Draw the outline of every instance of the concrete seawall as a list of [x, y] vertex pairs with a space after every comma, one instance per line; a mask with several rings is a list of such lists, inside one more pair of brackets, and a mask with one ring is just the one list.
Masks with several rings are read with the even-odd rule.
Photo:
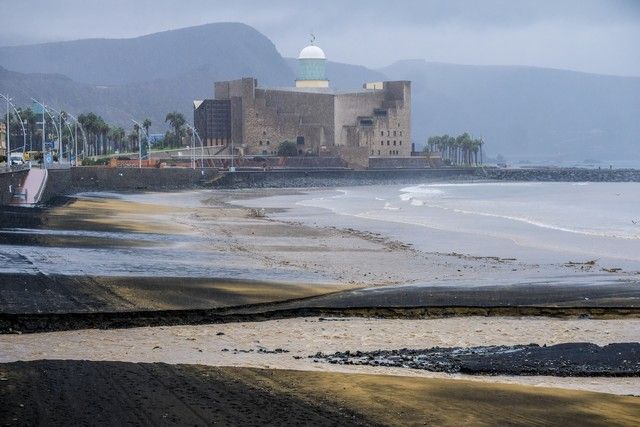
[[12, 198], [12, 192], [15, 192], [18, 186], [22, 184], [26, 178], [29, 170], [22, 170], [15, 172], [6, 172], [0, 173], [0, 205], [8, 205]]
[[195, 188], [263, 188], [286, 187], [318, 187], [325, 186], [378, 184], [396, 182], [413, 182], [417, 179], [469, 177], [473, 177], [475, 172], [471, 169], [378, 170], [374, 171], [334, 170], [318, 170], [252, 171], [241, 171], [233, 173], [220, 173], [214, 169], [180, 169], [130, 168], [79, 167], [65, 170], [50, 170], [47, 186], [42, 199], [43, 203], [51, 202], [57, 197], [85, 191], [168, 191]]
[[560, 182], [640, 182], [640, 169], [594, 169], [572, 168], [535, 168], [511, 169], [486, 168], [478, 170], [477, 176], [480, 178], [502, 181], [537, 181]]
[[244, 171], [222, 175], [215, 183], [216, 188], [268, 188], [293, 187], [297, 188], [378, 184], [408, 182], [412, 183], [421, 179], [435, 179], [439, 178], [454, 179], [458, 178], [462, 179], [474, 177], [475, 173], [474, 169], [452, 168], [445, 169], [400, 169], [378, 170], [316, 170], [298, 171], [294, 170], [278, 171]]
[[[49, 171], [49, 179], [42, 198], [42, 203], [49, 203], [57, 197], [87, 191], [168, 191], [195, 188], [219, 188], [223, 189], [288, 187], [293, 188], [400, 183], [413, 183], [420, 180], [439, 179], [473, 179], [505, 181], [606, 182], [640, 182], [640, 170], [626, 169], [608, 170], [564, 168], [510, 169], [486, 168], [469, 168], [358, 170], [339, 169], [307, 170], [240, 171], [233, 173], [221, 173], [214, 169], [204, 169], [162, 168], [125, 168], [79, 167], [70, 169], [59, 170], [53, 169]], [[14, 189], [23, 181], [27, 171], [0, 174], [0, 205], [6, 205], [10, 201], [9, 186]]]
[[166, 191], [200, 187], [217, 177], [217, 171], [213, 169], [196, 170], [181, 168], [166, 168], [162, 169], [150, 168], [115, 168], [93, 167], [80, 167], [64, 170], [50, 170], [48, 183], [42, 199], [44, 204], [58, 197], [86, 191]]

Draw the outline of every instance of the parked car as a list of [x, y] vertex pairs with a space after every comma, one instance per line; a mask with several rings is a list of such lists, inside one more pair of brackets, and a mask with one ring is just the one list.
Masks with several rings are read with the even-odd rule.
[[10, 156], [10, 164], [13, 165], [21, 165], [25, 163], [22, 153], [11, 153]]

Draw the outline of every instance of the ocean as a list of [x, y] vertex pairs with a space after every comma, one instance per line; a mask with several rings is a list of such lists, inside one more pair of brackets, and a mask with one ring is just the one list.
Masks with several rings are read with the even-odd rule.
[[278, 219], [301, 222], [312, 225], [346, 227], [379, 234], [410, 244], [424, 252], [459, 253], [472, 256], [492, 256], [506, 258], [515, 258], [531, 263], [561, 263], [598, 261], [605, 268], [640, 269], [640, 183], [520, 183], [488, 182], [484, 183], [417, 183], [413, 185], [379, 185], [305, 191], [301, 194], [277, 196], [251, 200], [243, 200], [240, 204], [269, 208], [288, 208], [274, 215]]

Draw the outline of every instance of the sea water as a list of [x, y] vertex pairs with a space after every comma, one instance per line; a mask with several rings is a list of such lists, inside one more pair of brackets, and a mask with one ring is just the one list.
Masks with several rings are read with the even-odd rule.
[[475, 182], [471, 183], [417, 183], [413, 185], [383, 185], [339, 188], [328, 190], [317, 190], [289, 196], [278, 196], [250, 201], [251, 206], [290, 208], [276, 215], [282, 219], [300, 221], [313, 225], [347, 227], [377, 233], [408, 243], [421, 250], [443, 253], [460, 253], [473, 256], [492, 256], [544, 263], [586, 262], [596, 260], [607, 268], [619, 268], [640, 270], [640, 183], [533, 183]]

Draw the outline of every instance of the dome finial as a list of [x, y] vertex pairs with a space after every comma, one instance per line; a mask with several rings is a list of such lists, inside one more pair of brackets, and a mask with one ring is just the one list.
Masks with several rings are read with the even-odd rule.
[[312, 31], [310, 34], [310, 45], [314, 45], [315, 41], [316, 41], [316, 37]]

